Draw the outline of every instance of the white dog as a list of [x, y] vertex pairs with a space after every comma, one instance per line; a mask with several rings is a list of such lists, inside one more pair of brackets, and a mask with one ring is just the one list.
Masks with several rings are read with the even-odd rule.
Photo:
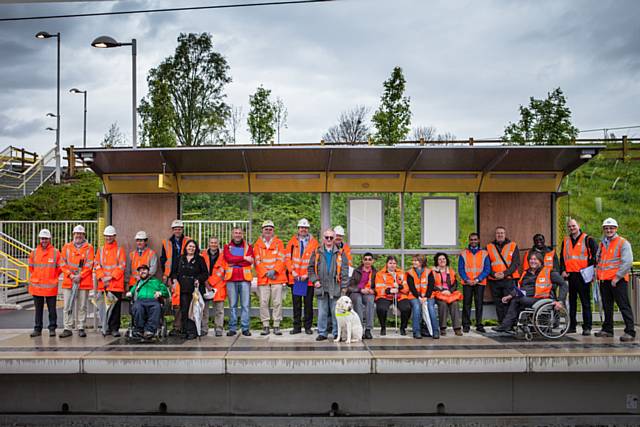
[[357, 313], [353, 309], [352, 302], [350, 298], [346, 296], [341, 296], [336, 303], [335, 312], [338, 328], [337, 333], [337, 337], [333, 342], [340, 342], [344, 332], [346, 336], [346, 343], [356, 342], [361, 341], [363, 333], [363, 327], [360, 319]]

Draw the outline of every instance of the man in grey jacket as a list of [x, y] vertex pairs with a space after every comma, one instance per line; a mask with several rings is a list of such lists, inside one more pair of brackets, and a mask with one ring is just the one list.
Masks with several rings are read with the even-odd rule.
[[318, 310], [318, 336], [315, 341], [323, 341], [327, 339], [327, 330], [329, 315], [331, 318], [333, 327], [334, 339], [337, 335], [337, 322], [335, 314], [335, 307], [337, 299], [346, 292], [349, 279], [348, 272], [348, 260], [334, 243], [335, 237], [335, 232], [330, 228], [323, 233], [323, 240], [316, 251], [311, 256], [310, 263], [308, 268], [309, 276], [309, 280], [314, 284]]

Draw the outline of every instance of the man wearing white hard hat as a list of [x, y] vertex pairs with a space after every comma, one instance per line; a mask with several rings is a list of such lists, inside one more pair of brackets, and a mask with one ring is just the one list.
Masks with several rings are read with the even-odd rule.
[[258, 291], [260, 303], [260, 317], [263, 324], [263, 330], [260, 335], [268, 335], [270, 332], [270, 323], [271, 317], [269, 309], [270, 301], [273, 309], [273, 330], [275, 335], [282, 335], [280, 328], [280, 324], [282, 320], [282, 306], [283, 288], [287, 283], [286, 269], [284, 255], [284, 246], [282, 242], [278, 237], [274, 235], [274, 224], [271, 220], [267, 220], [262, 223], [262, 233], [261, 237], [257, 239], [254, 245], [254, 264], [257, 276]]
[[108, 320], [107, 330], [102, 331], [103, 335], [112, 335], [117, 338], [121, 335], [119, 331], [121, 323], [121, 301], [125, 288], [126, 253], [123, 247], [119, 245], [116, 239], [117, 233], [115, 227], [108, 225], [104, 230], [105, 244], [97, 250], [94, 264], [96, 277], [98, 281], [98, 291], [102, 292], [104, 291], [109, 292], [114, 295], [117, 299], [110, 316]]
[[134, 287], [140, 278], [138, 268], [142, 265], [148, 266], [149, 273], [149, 277], [153, 277], [156, 275], [158, 264], [158, 258], [156, 252], [148, 246], [148, 234], [144, 231], [138, 231], [135, 236], [135, 250], [129, 253], [126, 272], [126, 276], [128, 279], [129, 288]]
[[184, 251], [186, 244], [192, 239], [184, 234], [184, 225], [182, 220], [177, 219], [171, 222], [172, 236], [168, 239], [162, 240], [162, 251], [160, 259], [160, 264], [162, 271], [163, 281], [172, 288], [171, 299], [175, 319], [173, 329], [170, 333], [172, 335], [180, 333], [182, 329], [180, 309], [180, 291], [179, 286], [172, 286], [169, 279], [172, 275], [177, 272], [180, 257]]
[[40, 242], [36, 248], [32, 251], [29, 257], [29, 292], [33, 297], [35, 309], [35, 322], [34, 329], [30, 336], [37, 337], [41, 335], [43, 327], [43, 314], [45, 302], [47, 306], [49, 317], [49, 336], [54, 338], [57, 325], [56, 298], [58, 293], [58, 285], [62, 262], [61, 256], [59, 252], [51, 243], [51, 232], [47, 229], [42, 229], [39, 233]]
[[348, 260], [349, 270], [349, 276], [352, 272], [352, 256], [351, 249], [348, 244], [344, 241], [345, 235], [345, 231], [343, 227], [338, 225], [333, 228], [335, 235], [335, 239], [334, 243], [340, 250], [344, 256], [346, 256]]
[[618, 235], [618, 222], [612, 218], [606, 218], [602, 225], [604, 235], [598, 249], [596, 271], [604, 314], [604, 320], [601, 331], [595, 333], [595, 337], [613, 337], [614, 331], [613, 327], [614, 303], [617, 304], [625, 324], [624, 335], [619, 338], [621, 342], [630, 342], [636, 339], [633, 314], [628, 296], [629, 276], [633, 261], [633, 255], [631, 246], [627, 240]]
[[71, 337], [74, 326], [78, 328], [78, 336], [87, 337], [84, 328], [87, 315], [87, 304], [89, 292], [93, 289], [93, 282], [94, 248], [86, 239], [85, 228], [81, 225], [76, 225], [73, 230], [73, 240], [64, 245], [61, 251], [63, 262], [62, 268], [63, 276], [62, 289], [64, 300], [63, 316], [64, 320], [64, 329], [59, 338]]
[[[312, 254], [318, 247], [318, 241], [309, 233], [310, 223], [306, 218], [302, 218], [297, 224], [298, 230], [297, 234], [290, 239], [285, 250], [285, 262], [288, 272], [288, 282], [292, 287], [293, 317], [293, 327], [291, 334], [300, 334], [304, 323], [305, 333], [309, 335], [313, 333], [312, 327], [313, 323], [313, 306], [314, 288], [313, 284], [309, 279], [308, 269]], [[304, 319], [302, 319], [302, 308], [304, 302]]]

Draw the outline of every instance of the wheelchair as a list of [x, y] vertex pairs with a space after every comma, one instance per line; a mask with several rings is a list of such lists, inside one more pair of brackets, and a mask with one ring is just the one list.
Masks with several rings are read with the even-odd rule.
[[527, 341], [531, 341], [535, 334], [541, 336], [546, 339], [553, 340], [561, 338], [566, 334], [569, 328], [569, 314], [564, 306], [557, 311], [554, 306], [555, 300], [551, 299], [542, 299], [535, 303], [532, 307], [524, 309], [519, 315], [516, 327], [516, 336], [522, 337]]
[[125, 338], [132, 342], [148, 342], [155, 340], [166, 339], [168, 335], [168, 330], [165, 316], [170, 315], [171, 304], [166, 304], [165, 298], [159, 298], [161, 309], [160, 324], [154, 336], [150, 339], [145, 339], [142, 335], [135, 333], [134, 328], [133, 301], [130, 299], [125, 300], [128, 302], [130, 319], [129, 327], [125, 333]]

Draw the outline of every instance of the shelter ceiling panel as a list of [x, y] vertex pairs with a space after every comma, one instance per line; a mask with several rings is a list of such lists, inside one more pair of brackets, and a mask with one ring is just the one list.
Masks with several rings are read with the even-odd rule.
[[249, 191], [249, 185], [248, 174], [244, 173], [186, 173], [184, 174], [178, 174], [178, 184], [182, 193], [244, 193]]
[[[159, 174], [109, 174], [103, 176], [103, 180], [107, 193], [116, 194], [135, 194], [158, 193], [167, 193], [171, 192], [159, 187]], [[174, 186], [175, 192], [178, 192], [179, 187]]]
[[327, 180], [327, 192], [402, 192], [404, 187], [405, 173], [397, 171], [393, 172], [363, 171], [364, 172], [347, 171], [345, 172], [329, 172]]
[[305, 172], [301, 173], [283, 172], [261, 172], [250, 174], [250, 187], [252, 193], [287, 192], [312, 192], [314, 193], [326, 191], [326, 173], [322, 172]]
[[530, 172], [513, 171], [509, 172], [492, 172], [484, 175], [480, 189], [480, 192], [554, 192], [558, 191], [563, 176], [562, 172]]
[[479, 186], [482, 176], [481, 172], [460, 171], [454, 172], [430, 171], [408, 172], [405, 189], [406, 192], [476, 192]]

